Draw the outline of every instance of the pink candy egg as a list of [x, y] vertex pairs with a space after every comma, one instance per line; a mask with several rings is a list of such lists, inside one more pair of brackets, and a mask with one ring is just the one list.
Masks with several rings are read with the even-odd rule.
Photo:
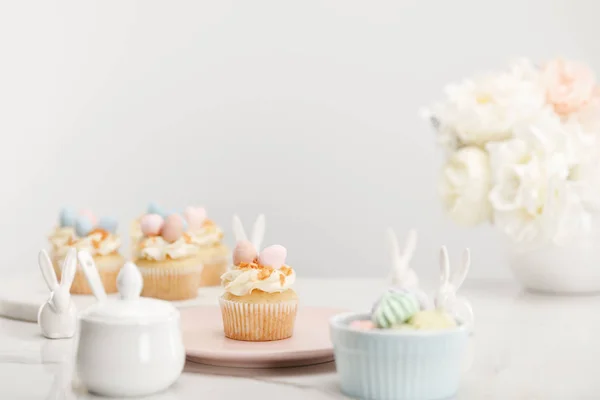
[[233, 252], [233, 261], [234, 265], [238, 265], [242, 262], [250, 263], [256, 258], [257, 254], [256, 250], [252, 244], [248, 240], [243, 240], [237, 242], [236, 246]]
[[362, 330], [370, 330], [375, 329], [375, 326], [373, 322], [369, 320], [355, 320], [350, 323], [350, 327], [355, 329]]
[[188, 223], [191, 230], [196, 230], [202, 228], [203, 224], [206, 219], [206, 210], [201, 207], [186, 207], [185, 212], [184, 210], [184, 215]]
[[164, 225], [164, 221], [163, 217], [157, 214], [146, 214], [141, 218], [140, 222], [140, 226], [142, 233], [146, 236], [155, 236], [159, 235]]
[[262, 265], [269, 266], [273, 268], [277, 269], [284, 265], [287, 254], [286, 248], [280, 245], [273, 245], [268, 247], [267, 247], [260, 252], [259, 259], [259, 263]]
[[91, 210], [87, 209], [82, 209], [84, 210], [80, 210], [79, 215], [87, 217], [88, 219], [94, 227], [96, 225], [98, 221], [96, 216], [95, 215]]
[[183, 232], [183, 218], [178, 214], [170, 214], [165, 220], [162, 230], [161, 234], [163, 238], [168, 242], [174, 242], [178, 240], [182, 236]]

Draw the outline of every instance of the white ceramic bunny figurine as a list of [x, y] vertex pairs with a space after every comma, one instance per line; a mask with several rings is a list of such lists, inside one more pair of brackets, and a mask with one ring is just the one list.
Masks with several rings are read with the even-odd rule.
[[40, 268], [43, 276], [51, 292], [50, 296], [46, 303], [41, 306], [38, 313], [38, 323], [44, 337], [51, 339], [71, 338], [75, 333], [77, 321], [77, 314], [75, 306], [71, 298], [70, 292], [70, 288], [75, 275], [77, 263], [76, 251], [73, 247], [68, 252], [64, 260], [61, 270], [61, 282], [59, 284], [50, 258], [45, 250], [40, 251], [38, 259]]
[[392, 287], [398, 289], [410, 291], [416, 295], [423, 309], [427, 309], [431, 308], [431, 301], [425, 292], [419, 288], [419, 279], [416, 273], [410, 266], [410, 262], [416, 248], [417, 238], [417, 234], [414, 229], [409, 232], [404, 248], [404, 250], [401, 254], [397, 237], [393, 229], [389, 228], [387, 232], [387, 240], [392, 262], [392, 268], [389, 279]]
[[460, 268], [455, 271], [451, 274], [450, 262], [446, 247], [442, 246], [440, 252], [440, 257], [441, 275], [440, 286], [435, 297], [435, 305], [437, 309], [443, 310], [449, 313], [466, 325], [467, 325], [471, 331], [474, 323], [474, 315], [472, 307], [468, 300], [461, 296], [457, 296], [457, 292], [464, 282], [468, 273], [470, 265], [470, 251], [467, 247], [463, 252]]
[[407, 288], [418, 288], [419, 284], [419, 280], [417, 275], [413, 269], [411, 269], [409, 264], [416, 248], [417, 235], [415, 230], [411, 230], [408, 235], [404, 248], [404, 252], [400, 253], [399, 243], [396, 235], [393, 229], [389, 228], [387, 232], [387, 239], [392, 261], [392, 268], [390, 276], [391, 284], [395, 286]]
[[[262, 242], [264, 238], [265, 230], [265, 218], [264, 214], [260, 214], [255, 221], [253, 226], [251, 239], [250, 241], [254, 247], [257, 253], [259, 253], [261, 249]], [[243, 241], [249, 241], [245, 231], [242, 223], [240, 219], [237, 215], [233, 215], [233, 230], [236, 242]]]

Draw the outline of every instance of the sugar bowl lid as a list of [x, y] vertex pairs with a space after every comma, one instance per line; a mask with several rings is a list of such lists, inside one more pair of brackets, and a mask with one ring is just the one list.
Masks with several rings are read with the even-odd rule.
[[[155, 323], [166, 321], [179, 316], [179, 311], [171, 304], [165, 301], [149, 298], [140, 297], [143, 285], [143, 280], [140, 272], [135, 264], [131, 262], [127, 262], [120, 271], [117, 278], [117, 286], [119, 293], [119, 297], [109, 298], [98, 295], [98, 288], [91, 284], [94, 293], [99, 301], [85, 310], [81, 317], [82, 321], [110, 324], [129, 324], [133, 325]], [[104, 292], [102, 287], [101, 291]]]

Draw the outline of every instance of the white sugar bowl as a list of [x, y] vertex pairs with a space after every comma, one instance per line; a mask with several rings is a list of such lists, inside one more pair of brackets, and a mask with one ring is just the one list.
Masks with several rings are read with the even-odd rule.
[[128, 263], [121, 269], [117, 281], [120, 296], [116, 298], [107, 298], [97, 276], [97, 272], [92, 264], [82, 267], [95, 294], [99, 301], [84, 312], [80, 318], [80, 330], [77, 357], [77, 369], [78, 377], [90, 392], [105, 396], [116, 397], [128, 397], [148, 395], [166, 389], [176, 381], [182, 372], [185, 361], [185, 354], [180, 326], [180, 313], [175, 307], [164, 301], [140, 297], [143, 281], [139, 271], [133, 263]]

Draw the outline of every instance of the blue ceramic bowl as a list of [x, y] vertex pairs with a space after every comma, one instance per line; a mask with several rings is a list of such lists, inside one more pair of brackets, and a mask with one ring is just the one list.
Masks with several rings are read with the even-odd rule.
[[458, 390], [468, 339], [468, 329], [460, 325], [453, 329], [437, 331], [359, 330], [350, 328], [351, 321], [370, 319], [367, 313], [345, 313], [334, 316], [330, 321], [331, 337], [334, 347], [336, 367], [340, 378], [342, 391], [347, 395], [354, 398], [374, 400], [440, 400], [453, 398]]

